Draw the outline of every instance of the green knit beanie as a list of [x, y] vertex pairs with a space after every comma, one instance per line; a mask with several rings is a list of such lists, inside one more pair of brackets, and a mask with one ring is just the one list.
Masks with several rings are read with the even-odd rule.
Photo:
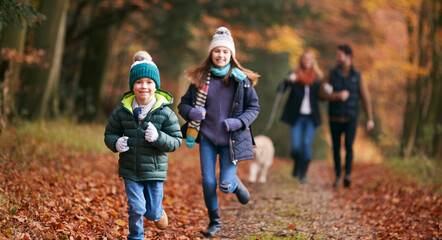
[[130, 70], [130, 76], [129, 83], [130, 89], [132, 92], [135, 81], [143, 77], [147, 77], [153, 79], [156, 84], [157, 89], [160, 89], [160, 78], [159, 71], [157, 67], [150, 56], [150, 55], [143, 51], [143, 53], [146, 53], [148, 57], [143, 57], [142, 59], [138, 60], [136, 57], [139, 52], [136, 53], [134, 57], [134, 62], [131, 67]]

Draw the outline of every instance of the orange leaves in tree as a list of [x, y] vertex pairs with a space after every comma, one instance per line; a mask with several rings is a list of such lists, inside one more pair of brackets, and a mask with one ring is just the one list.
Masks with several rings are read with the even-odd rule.
[[267, 43], [267, 48], [270, 52], [277, 53], [284, 53], [284, 52], [289, 54], [289, 61], [291, 66], [294, 66], [298, 61], [301, 54], [303, 53], [305, 45], [305, 41], [297, 34], [294, 29], [289, 26], [276, 26], [273, 28], [268, 30], [268, 35], [274, 38]]
[[25, 53], [20, 53], [15, 50], [16, 49], [5, 48], [1, 48], [1, 55], [2, 59], [7, 60], [14, 63], [22, 63], [26, 65], [40, 65], [46, 67], [47, 67], [47, 63], [45, 60], [46, 54], [44, 50], [29, 47], [25, 49]]

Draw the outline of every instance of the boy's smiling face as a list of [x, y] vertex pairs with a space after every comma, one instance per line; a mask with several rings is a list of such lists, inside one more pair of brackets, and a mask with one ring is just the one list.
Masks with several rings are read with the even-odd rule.
[[154, 80], [150, 78], [147, 77], [143, 77], [136, 80], [133, 86], [133, 91], [135, 94], [137, 101], [139, 105], [147, 105], [151, 100], [156, 90], [156, 85]]

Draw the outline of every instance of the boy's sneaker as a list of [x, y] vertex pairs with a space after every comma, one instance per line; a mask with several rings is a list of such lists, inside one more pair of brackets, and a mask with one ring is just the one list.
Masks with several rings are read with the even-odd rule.
[[155, 222], [154, 222], [156, 227], [161, 230], [163, 230], [167, 228], [168, 224], [168, 218], [166, 213], [163, 209], [163, 214], [160, 220], [159, 220]]

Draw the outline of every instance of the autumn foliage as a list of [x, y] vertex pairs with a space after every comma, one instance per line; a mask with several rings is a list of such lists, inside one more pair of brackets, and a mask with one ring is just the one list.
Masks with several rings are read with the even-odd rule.
[[419, 187], [416, 183], [405, 177], [394, 173], [378, 164], [355, 165], [353, 174], [354, 178], [354, 186], [352, 186], [350, 194], [345, 188], [340, 190], [336, 193], [336, 197], [350, 204], [354, 204], [354, 211], [358, 213], [354, 215], [358, 216], [359, 221], [368, 223], [374, 227], [375, 231], [374, 235], [380, 239], [440, 239], [442, 235], [441, 229], [442, 199], [436, 189]]
[[[76, 139], [68, 144], [62, 142], [49, 141], [43, 136], [34, 135], [51, 135], [56, 132], [60, 135], [65, 135], [63, 129], [47, 131], [39, 130], [34, 133], [28, 128], [24, 131], [11, 128], [2, 131], [0, 138], [0, 239], [124, 239], [128, 233], [127, 220], [127, 207], [123, 181], [117, 175], [117, 155], [110, 153], [105, 149], [92, 151], [82, 149], [77, 141], [86, 141], [77, 136], [82, 135], [91, 138], [91, 132], [97, 132], [97, 138], [102, 138], [101, 127], [95, 126], [91, 128], [79, 127], [73, 129], [76, 135], [71, 132], [69, 137]], [[351, 211], [342, 217], [355, 217], [362, 223], [368, 224], [373, 227], [373, 238], [382, 239], [441, 239], [441, 217], [442, 199], [438, 190], [440, 186], [422, 187], [405, 177], [389, 170], [381, 164], [364, 164], [360, 163], [355, 165], [353, 175], [354, 181], [350, 189], [337, 188], [335, 195], [336, 200], [352, 206]], [[167, 181], [164, 186], [164, 196], [163, 205], [169, 217], [169, 228], [164, 231], [157, 230], [152, 222], [145, 221], [145, 236], [150, 239], [200, 239], [208, 223], [207, 214], [203, 198], [197, 149], [182, 148], [171, 154]], [[231, 202], [230, 208], [241, 207], [233, 195], [220, 194], [221, 209]], [[332, 163], [321, 163], [325, 179], [332, 179]], [[276, 158], [273, 168], [291, 168], [291, 162], [284, 159]], [[229, 236], [247, 237], [247, 232], [241, 231], [237, 233], [228, 232]], [[243, 164], [238, 172], [243, 176], [247, 176], [247, 163]], [[231, 222], [236, 222], [236, 216], [225, 216]], [[100, 139], [91, 139], [101, 145]], [[295, 225], [287, 227], [292, 230], [296, 229]], [[71, 124], [62, 126], [71, 129]], [[252, 196], [255, 189], [251, 188]]]
[[[7, 133], [3, 132], [3, 136], [8, 135], [14, 143], [9, 143], [7, 151], [0, 153], [0, 239], [67, 239], [71, 238], [76, 239], [124, 239], [128, 233], [127, 220], [127, 200], [124, 190], [124, 183], [118, 176], [118, 170], [117, 155], [111, 154], [78, 153], [60, 145], [53, 145], [41, 139], [19, 139], [19, 134], [10, 129]], [[160, 231], [156, 229], [153, 223], [145, 221], [146, 237], [153, 239], [193, 239], [198, 236], [203, 228], [200, 221], [205, 215], [199, 178], [195, 177], [196, 170], [194, 166], [186, 164], [195, 154], [186, 153], [181, 151], [178, 155], [171, 156], [169, 175], [164, 187], [165, 191], [163, 205], [170, 219], [170, 225], [167, 231]]]

